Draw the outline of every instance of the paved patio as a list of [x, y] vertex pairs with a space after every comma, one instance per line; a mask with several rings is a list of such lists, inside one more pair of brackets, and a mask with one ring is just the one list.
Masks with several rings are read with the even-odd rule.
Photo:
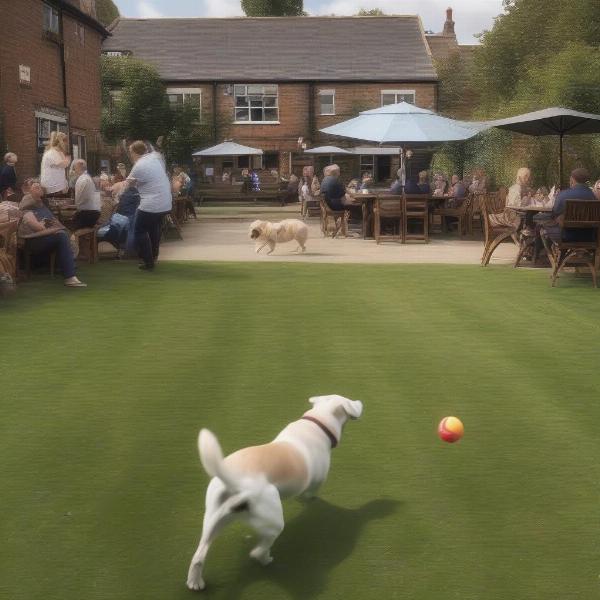
[[[237, 209], [233, 208], [221, 210], [209, 208], [199, 210], [199, 220], [188, 222], [183, 229], [183, 241], [167, 241], [161, 245], [161, 260], [242, 261], [308, 262], [325, 263], [428, 263], [451, 264], [479, 264], [483, 249], [482, 239], [468, 239], [460, 240], [456, 234], [444, 236], [434, 234], [429, 244], [415, 242], [404, 244], [388, 242], [377, 245], [374, 240], [364, 240], [360, 237], [332, 239], [322, 237], [317, 219], [308, 219], [310, 230], [306, 253], [298, 255], [294, 251], [295, 243], [280, 244], [270, 256], [265, 248], [258, 256], [254, 251], [254, 242], [248, 238], [248, 225], [256, 218], [275, 221], [298, 216], [297, 208], [293, 206], [283, 209], [264, 207]], [[511, 242], [498, 247], [491, 264], [509, 264], [514, 260], [516, 248]]]

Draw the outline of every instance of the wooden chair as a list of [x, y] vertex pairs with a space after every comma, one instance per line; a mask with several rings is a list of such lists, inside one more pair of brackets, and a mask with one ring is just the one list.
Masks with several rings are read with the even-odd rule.
[[[403, 225], [402, 242], [404, 243], [408, 240], [415, 240], [429, 242], [429, 220], [428, 199], [426, 195], [411, 195], [403, 194]], [[412, 224], [422, 222], [422, 228], [421, 232], [415, 233], [409, 233], [408, 228], [409, 220]]]
[[[374, 226], [374, 235], [377, 245], [382, 241], [403, 241], [403, 228], [404, 224], [403, 217], [403, 196], [389, 196], [378, 196], [375, 200], [373, 212]], [[397, 234], [382, 234], [382, 221], [392, 221], [392, 224], [397, 221]]]
[[0, 223], [0, 272], [8, 273], [14, 283], [16, 282], [18, 269], [17, 260], [17, 232], [19, 221], [17, 218], [6, 222]]
[[[19, 249], [21, 249], [24, 261], [25, 273], [25, 279], [29, 279], [31, 275], [31, 253], [27, 249], [26, 242], [27, 241], [19, 237], [18, 244]], [[49, 258], [50, 274], [53, 278], [55, 274], [56, 256], [56, 251], [50, 253]]]
[[481, 266], [487, 266], [493, 253], [500, 243], [506, 239], [511, 238], [515, 244], [519, 244], [516, 226], [499, 226], [490, 222], [490, 216], [494, 214], [503, 213], [506, 202], [506, 197], [498, 193], [486, 193], [481, 200], [481, 204], [484, 226], [485, 241], [484, 242], [484, 250], [481, 261]]
[[[573, 264], [586, 265], [590, 270], [594, 289], [597, 287], [597, 278], [598, 260], [600, 256], [600, 202], [587, 200], [567, 200], [564, 214], [559, 219], [560, 230], [556, 232], [542, 229], [541, 236], [552, 266], [551, 285], [555, 287], [560, 272], [568, 263]], [[585, 229], [594, 231], [590, 241], [563, 241], [563, 233], [565, 229]]]
[[472, 200], [465, 219], [466, 222], [467, 234], [472, 236], [474, 232], [474, 224], [477, 224], [483, 234], [484, 228], [482, 204], [484, 193], [479, 192], [471, 194]]
[[333, 231], [330, 236], [334, 239], [341, 230], [343, 237], [347, 237], [348, 227], [349, 213], [347, 210], [335, 211], [330, 208], [323, 199], [320, 200], [321, 218], [321, 230], [324, 236], [328, 237], [330, 232], [329, 223], [333, 221]]
[[447, 231], [447, 218], [456, 218], [458, 225], [458, 234], [462, 238], [469, 229], [468, 223], [468, 219], [473, 201], [473, 195], [469, 193], [463, 200], [462, 204], [458, 207], [447, 208], [445, 207], [439, 208], [434, 210], [434, 215], [440, 216], [441, 220], [441, 226], [442, 232]]
[[73, 234], [77, 239], [80, 251], [84, 250], [80, 257], [87, 259], [90, 264], [97, 262], [98, 258], [98, 250], [97, 231], [100, 226], [96, 224], [94, 227], [80, 228], [74, 231]]

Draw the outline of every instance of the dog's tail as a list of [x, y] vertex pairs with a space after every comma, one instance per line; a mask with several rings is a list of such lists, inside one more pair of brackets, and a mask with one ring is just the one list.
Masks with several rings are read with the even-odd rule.
[[211, 477], [217, 477], [222, 480], [229, 492], [236, 493], [243, 491], [252, 492], [256, 492], [266, 484], [266, 479], [263, 477], [242, 477], [228, 469], [224, 461], [222, 449], [215, 435], [207, 429], [202, 429], [199, 434], [198, 441], [198, 445], [201, 462], [207, 474]]

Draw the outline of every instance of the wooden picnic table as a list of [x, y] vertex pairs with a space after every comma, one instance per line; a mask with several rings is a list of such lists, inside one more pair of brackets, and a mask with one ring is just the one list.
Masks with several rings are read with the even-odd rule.
[[[373, 213], [374, 203], [377, 197], [383, 197], [393, 195], [388, 188], [381, 190], [371, 190], [367, 193], [359, 192], [350, 195], [355, 203], [362, 206], [362, 231], [363, 239], [374, 238], [373, 227]], [[449, 196], [442, 197], [429, 195], [427, 198], [428, 203], [435, 205], [454, 198]]]

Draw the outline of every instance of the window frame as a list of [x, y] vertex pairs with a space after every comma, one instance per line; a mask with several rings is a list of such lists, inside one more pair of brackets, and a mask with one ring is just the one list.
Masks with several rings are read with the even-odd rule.
[[[244, 83], [242, 84], [234, 84], [233, 89], [233, 114], [234, 124], [239, 125], [276, 125], [280, 124], [279, 88], [279, 84], [256, 84]], [[264, 118], [267, 110], [272, 111], [276, 111], [276, 120], [267, 120]], [[252, 120], [252, 112], [262, 110], [263, 120]], [[238, 119], [238, 111], [247, 111], [248, 117], [247, 121]], [[274, 98], [276, 103], [272, 106], [265, 106], [265, 98]], [[276, 88], [276, 94], [267, 94], [264, 88]], [[238, 105], [238, 98], [246, 98], [246, 105]], [[257, 88], [261, 87], [263, 91], [261, 93], [255, 92], [250, 92], [250, 88]], [[261, 102], [261, 106], [252, 106], [252, 102]], [[243, 95], [238, 93], [239, 88], [245, 88]], [[262, 97], [261, 100], [257, 100], [258, 95]], [[250, 99], [255, 96], [254, 100]]]
[[[198, 107], [198, 122], [200, 122], [202, 115], [202, 89], [189, 87], [183, 88], [167, 87], [166, 93], [169, 98], [169, 104], [172, 109], [175, 106], [181, 106], [185, 105], [186, 101], [186, 96], [197, 95], [199, 96]], [[179, 96], [180, 94], [182, 97], [182, 101], [181, 105], [172, 103], [170, 97], [171, 96]]]
[[[320, 116], [332, 116], [336, 115], [335, 96], [335, 89], [324, 89], [318, 91]], [[321, 100], [322, 96], [331, 96], [332, 98], [331, 107], [332, 105], [332, 112], [323, 112], [323, 104]]]
[[[71, 148], [73, 159], [82, 159], [87, 161], [87, 139], [85, 134], [75, 133], [71, 133], [70, 140], [71, 144]], [[75, 148], [77, 148], [77, 153], [75, 149]]]
[[[44, 34], [59, 37], [60, 35], [60, 14], [58, 9], [54, 6], [46, 2], [42, 2], [42, 29]], [[56, 29], [52, 28], [55, 24]], [[46, 17], [49, 13], [49, 19]]]
[[383, 103], [383, 99], [384, 95], [395, 95], [395, 102], [391, 103], [392, 104], [398, 103], [398, 95], [412, 95], [412, 102], [409, 104], [415, 104], [416, 100], [416, 90], [412, 89], [382, 89], [380, 93], [381, 107], [388, 105]]
[[[35, 114], [36, 126], [36, 145], [38, 153], [43, 153], [45, 145], [50, 138], [51, 131], [61, 131], [68, 134], [69, 130], [67, 119], [64, 117], [59, 116], [36, 111]], [[48, 122], [48, 135], [42, 135], [42, 122]]]

